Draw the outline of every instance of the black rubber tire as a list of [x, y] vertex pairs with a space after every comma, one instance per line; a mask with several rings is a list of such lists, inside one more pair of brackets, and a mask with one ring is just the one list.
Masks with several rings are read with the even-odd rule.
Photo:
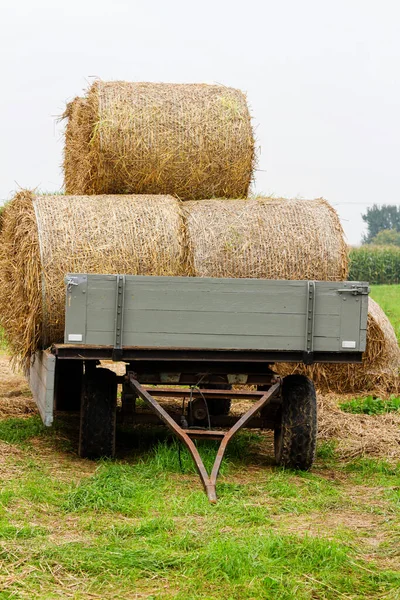
[[212, 416], [228, 415], [230, 411], [231, 407], [231, 399], [215, 398], [210, 398], [206, 400], [208, 408], [209, 414]]
[[81, 413], [79, 443], [79, 457], [95, 459], [102, 457], [113, 457], [115, 452], [116, 409], [117, 405], [117, 375], [108, 369], [98, 368], [85, 373], [83, 379], [81, 403]]
[[274, 440], [275, 456], [277, 464], [284, 467], [301, 470], [309, 470], [312, 466], [315, 455], [317, 432], [317, 405], [315, 388], [313, 382], [304, 375], [289, 375], [282, 380], [282, 403], [281, 422], [274, 432]]

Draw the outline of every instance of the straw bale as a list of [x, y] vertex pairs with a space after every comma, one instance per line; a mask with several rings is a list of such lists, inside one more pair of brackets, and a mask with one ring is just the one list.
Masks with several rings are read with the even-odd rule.
[[346, 280], [348, 270], [347, 251], [340, 222], [334, 209], [323, 199], [309, 200], [288, 200], [280, 198], [255, 198], [246, 200], [208, 200], [184, 203], [183, 210], [185, 215], [191, 274], [204, 277], [258, 278], [300, 280], [309, 279], [335, 281]]
[[318, 439], [326, 441], [337, 440], [336, 452], [339, 457], [349, 460], [362, 456], [385, 458], [397, 462], [400, 458], [400, 413], [390, 413], [382, 415], [367, 415], [346, 413], [338, 407], [338, 398], [332, 395], [326, 395], [318, 398]]
[[219, 197], [246, 197], [252, 179], [255, 157], [254, 140], [249, 111], [245, 95], [239, 90], [218, 85], [111, 82], [96, 81], [89, 89], [85, 98], [77, 98], [68, 105], [64, 115], [67, 119], [64, 159], [65, 187], [67, 194], [174, 194], [183, 200]]
[[283, 376], [293, 373], [302, 373], [308, 375], [314, 382], [317, 388], [323, 392], [350, 393], [359, 393], [375, 391], [385, 394], [395, 394], [400, 392], [400, 350], [394, 330], [388, 318], [376, 302], [369, 297], [369, 304], [367, 334], [367, 346], [363, 358], [362, 364], [318, 364], [307, 367], [301, 364], [277, 364], [276, 369]]
[[90, 162], [90, 154], [89, 152], [92, 130], [90, 110], [87, 98], [76, 97], [73, 101], [68, 104], [63, 117], [68, 120], [65, 132], [64, 166], [66, 193], [74, 195], [74, 192], [68, 190], [77, 190], [76, 194], [87, 194], [88, 182], [91, 181], [93, 168]]
[[[190, 274], [197, 276], [301, 280], [308, 279], [334, 281], [346, 280], [348, 272], [347, 251], [340, 222], [334, 209], [323, 199], [311, 200], [291, 200], [267, 198], [258, 198], [247, 200], [227, 200], [190, 202], [184, 203]], [[370, 298], [367, 339], [367, 347], [362, 364], [337, 365], [319, 364], [307, 367], [301, 364], [276, 364], [276, 370], [283, 376], [294, 372], [308, 374], [321, 391], [333, 391], [341, 393], [380, 390], [384, 393], [396, 393], [400, 387], [399, 380], [400, 352], [394, 331], [389, 320], [377, 304]]]
[[38, 348], [63, 340], [65, 291], [63, 278], [67, 272], [136, 274], [147, 275], [185, 275], [185, 266], [183, 221], [179, 201], [169, 196], [34, 196], [30, 191], [19, 192], [4, 212], [0, 245], [0, 323], [4, 328], [14, 356], [24, 360]]

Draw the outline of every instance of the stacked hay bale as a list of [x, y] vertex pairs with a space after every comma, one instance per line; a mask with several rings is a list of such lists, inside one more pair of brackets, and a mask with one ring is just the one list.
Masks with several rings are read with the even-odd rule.
[[14, 356], [23, 361], [38, 349], [63, 340], [65, 292], [64, 277], [69, 272], [108, 273], [123, 273], [147, 275], [182, 275], [186, 274], [183, 238], [184, 234], [180, 203], [170, 196], [36, 196], [29, 192], [20, 192], [7, 206], [4, 212], [0, 248], [0, 318]]
[[184, 203], [183, 209], [186, 220], [186, 232], [188, 248], [188, 259], [191, 275], [205, 277], [261, 278], [274, 279], [316, 279], [332, 281], [340, 281], [346, 279], [348, 271], [347, 251], [340, 222], [334, 209], [323, 199], [309, 200], [288, 200], [280, 198], [256, 198], [247, 200], [208, 200]]
[[[186, 219], [186, 229], [190, 274], [195, 276], [300, 280], [342, 281], [348, 278], [348, 256], [342, 228], [336, 212], [325, 200], [291, 200], [268, 198], [258, 198], [250, 200], [209, 200], [185, 203], [183, 209]], [[293, 373], [301, 373], [309, 376], [320, 391], [341, 393], [379, 390], [385, 393], [395, 393], [399, 388], [400, 351], [394, 330], [387, 316], [373, 300], [369, 299], [367, 347], [362, 364], [318, 364], [308, 367], [302, 364], [276, 364], [276, 370], [283, 376]]]
[[[253, 174], [255, 155], [250, 115], [244, 94], [238, 90], [221, 86], [112, 82], [98, 82], [93, 84], [84, 98], [77, 98], [68, 105], [64, 164], [66, 196], [35, 196], [28, 192], [19, 193], [1, 214], [0, 273], [0, 319], [16, 357], [25, 361], [37, 349], [62, 340], [64, 323], [64, 275], [68, 272], [146, 274], [342, 281], [348, 277], [347, 252], [337, 214], [324, 200], [290, 200], [267, 198], [246, 199]], [[378, 306], [370, 302], [367, 351], [362, 365], [316, 365], [312, 367], [279, 365], [281, 374], [297, 371], [308, 373], [320, 388], [339, 391], [357, 391], [394, 386], [400, 364], [400, 352], [390, 323]]]
[[303, 201], [263, 198], [248, 200], [210, 200], [182, 203], [170, 196], [106, 196], [36, 196], [30, 192], [20, 192], [4, 212], [4, 227], [0, 249], [0, 312], [2, 324], [15, 354], [25, 359], [37, 349], [62, 341], [64, 324], [64, 277], [67, 272], [118, 273], [153, 275], [188, 275], [218, 277], [253, 277], [273, 279], [298, 279], [302, 278], [340, 280], [346, 277], [347, 268], [346, 253], [339, 221], [333, 209], [323, 200]]
[[246, 197], [252, 179], [255, 153], [251, 121], [245, 95], [239, 90], [218, 85], [110, 82], [96, 81], [90, 88], [85, 98], [76, 98], [67, 108], [65, 115], [67, 120], [64, 166], [66, 193], [71, 195], [90, 194], [172, 194], [184, 200], [220, 197]]

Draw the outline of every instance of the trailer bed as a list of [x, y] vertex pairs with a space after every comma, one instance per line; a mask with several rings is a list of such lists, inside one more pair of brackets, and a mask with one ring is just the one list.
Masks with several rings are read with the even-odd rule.
[[111, 358], [117, 349], [122, 360], [221, 360], [224, 353], [230, 360], [268, 362], [359, 362], [365, 349], [368, 305], [368, 284], [361, 282], [331, 282], [173, 277], [71, 274], [66, 277], [66, 321], [64, 346], [57, 345], [54, 350], [59, 357]]

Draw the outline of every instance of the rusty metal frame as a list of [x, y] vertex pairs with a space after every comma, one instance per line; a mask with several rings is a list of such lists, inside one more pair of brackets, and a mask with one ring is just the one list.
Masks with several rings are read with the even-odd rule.
[[[234, 435], [259, 411], [263, 408], [271, 401], [273, 397], [280, 393], [280, 389], [281, 385], [280, 381], [271, 386], [269, 390], [263, 393], [259, 400], [253, 404], [251, 408], [226, 432], [205, 430], [185, 429], [181, 428], [175, 421], [145, 388], [137, 381], [135, 373], [127, 372], [127, 381], [132, 389], [151, 409], [165, 424], [187, 447], [193, 459], [208, 498], [211, 503], [216, 503], [217, 499], [216, 490], [216, 482], [223, 457], [228, 444]], [[207, 471], [195, 444], [191, 438], [191, 436], [197, 439], [203, 438], [212, 439], [221, 439], [220, 444], [210, 476]], [[202, 390], [203, 395], [206, 390]]]
[[[186, 389], [184, 388], [180, 389], [176, 388], [152, 387], [144, 386], [143, 389], [144, 389], [153, 396], [158, 397], [181, 398], [185, 397], [195, 399], [193, 398], [209, 397], [225, 399], [256, 400], [262, 397], [265, 393], [265, 391], [242, 391], [230, 390], [208, 389]], [[278, 380], [276, 375], [273, 384]]]

